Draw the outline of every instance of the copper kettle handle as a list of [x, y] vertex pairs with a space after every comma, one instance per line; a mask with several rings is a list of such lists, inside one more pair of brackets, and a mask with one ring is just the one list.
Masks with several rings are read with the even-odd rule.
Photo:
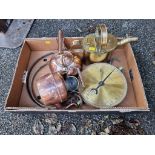
[[60, 30], [58, 32], [58, 50], [59, 54], [62, 54], [63, 46], [63, 39], [64, 37], [63, 32], [64, 31]]

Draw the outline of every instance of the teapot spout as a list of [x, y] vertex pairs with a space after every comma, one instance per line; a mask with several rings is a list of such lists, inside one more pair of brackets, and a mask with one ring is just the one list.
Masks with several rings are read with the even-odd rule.
[[138, 39], [138, 37], [128, 37], [119, 41], [118, 42], [117, 44], [118, 46], [123, 45], [127, 43], [137, 41]]

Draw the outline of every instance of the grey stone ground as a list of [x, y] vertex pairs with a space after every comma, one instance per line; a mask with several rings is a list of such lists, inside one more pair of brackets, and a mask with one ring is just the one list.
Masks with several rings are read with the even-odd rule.
[[[56, 36], [57, 32], [60, 28], [64, 30], [65, 36], [83, 36], [93, 31], [93, 29], [97, 24], [101, 23], [105, 23], [108, 27], [109, 31], [118, 36], [123, 36], [127, 33], [131, 35], [139, 37], [139, 41], [137, 43], [133, 44], [133, 48], [138, 65], [142, 78], [144, 85], [146, 94], [151, 112], [132, 113], [128, 114], [110, 113], [82, 113], [78, 114], [72, 113], [58, 113], [54, 114], [48, 113], [14, 113], [4, 112], [4, 102], [7, 96], [8, 92], [19, 53], [20, 48], [9, 50], [11, 49], [4, 49], [0, 48], [0, 134], [104, 134], [109, 133], [109, 127], [121, 120], [120, 115], [124, 120], [133, 119], [137, 119], [140, 124], [139, 126], [144, 130], [143, 134], [155, 134], [155, 69], [155, 65], [152, 64], [152, 61], [155, 60], [155, 20], [35, 20], [35, 21], [27, 37], [47, 37]], [[140, 131], [140, 133], [136, 132], [135, 134], [142, 134]]]

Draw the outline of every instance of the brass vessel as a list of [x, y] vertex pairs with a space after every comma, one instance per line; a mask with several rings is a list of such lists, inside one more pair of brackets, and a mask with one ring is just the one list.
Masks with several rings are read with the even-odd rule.
[[90, 61], [95, 62], [99, 62], [103, 61], [107, 57], [108, 53], [116, 49], [117, 47], [133, 41], [137, 41], [139, 39], [136, 37], [131, 37], [127, 36], [126, 38], [118, 38], [115, 36], [111, 34], [108, 34], [106, 25], [102, 24], [103, 25], [98, 25], [96, 28], [96, 32], [92, 34], [90, 34], [83, 38], [82, 45], [85, 51], [90, 53], [89, 55]]
[[112, 65], [105, 63], [95, 63], [90, 65], [83, 70], [81, 74], [85, 85], [85, 87], [81, 88], [79, 90], [83, 99], [85, 102], [86, 103], [97, 108], [101, 108], [112, 107], [117, 105], [122, 102], [125, 97], [127, 93], [127, 83], [125, 78], [123, 74], [119, 69]]

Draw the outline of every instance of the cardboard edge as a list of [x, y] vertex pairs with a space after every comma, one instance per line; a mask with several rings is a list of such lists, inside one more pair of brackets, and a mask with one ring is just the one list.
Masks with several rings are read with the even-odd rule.
[[[42, 37], [40, 38], [25, 38], [24, 42], [25, 41], [29, 41], [36, 40], [45, 40], [54, 39], [58, 37]], [[66, 37], [63, 39], [67, 38], [66, 39], [70, 38], [71, 40], [71, 38], [76, 39], [76, 38], [81, 39], [84, 37]]]
[[126, 112], [147, 112], [151, 111], [148, 109], [138, 108], [136, 107], [130, 108], [124, 107], [126, 108], [113, 108], [109, 109], [109, 108], [100, 109], [96, 109], [89, 111], [91, 110], [66, 110], [68, 111], [64, 110], [60, 109], [60, 110], [57, 109], [53, 110], [37, 108], [26, 108], [22, 107], [18, 108], [14, 107], [8, 107], [4, 110], [7, 112], [62, 112], [75, 113], [73, 112], [80, 113], [85, 112], [89, 113], [102, 112], [119, 112], [123, 113]]
[[8, 93], [7, 92], [7, 96], [4, 102], [4, 111], [8, 108], [6, 107], [8, 100], [10, 92], [11, 94], [11, 89], [14, 81], [15, 79], [15, 75], [17, 71], [17, 68], [19, 64], [19, 58], [20, 60], [22, 50], [26, 42], [26, 41], [25, 39], [21, 48], [17, 59], [17, 63], [16, 63], [14, 71], [12, 80], [11, 81], [11, 82]]
[[147, 105], [146, 109], [150, 110], [149, 109], [149, 107], [147, 99], [145, 92], [145, 90], [141, 76], [140, 72], [139, 71], [138, 65], [133, 51], [131, 46], [132, 45], [128, 43], [127, 45], [130, 49], [132, 55], [135, 62], [135, 63], [137, 70], [138, 73], [140, 77], [139, 79], [141, 84], [140, 86], [143, 91], [143, 95]]

